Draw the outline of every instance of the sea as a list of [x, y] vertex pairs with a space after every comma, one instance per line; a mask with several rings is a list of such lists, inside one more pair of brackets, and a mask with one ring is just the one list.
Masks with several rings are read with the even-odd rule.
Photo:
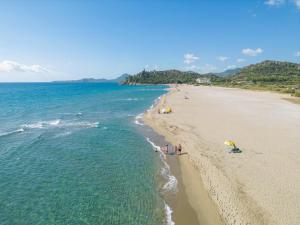
[[61, 224], [146, 225], [175, 224], [172, 220], [172, 210], [164, 198], [164, 193], [173, 189], [176, 184], [176, 178], [170, 174], [169, 167], [159, 150], [158, 143], [163, 142], [150, 128], [145, 126], [141, 120], [142, 114], [157, 102], [160, 96], [167, 92], [166, 86], [125, 86], [114, 83], [1, 83], [0, 88], [0, 225], [29, 224]]

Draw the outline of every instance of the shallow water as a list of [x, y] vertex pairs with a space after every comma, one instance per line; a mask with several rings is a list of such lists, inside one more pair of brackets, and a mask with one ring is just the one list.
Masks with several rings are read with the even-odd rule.
[[163, 86], [122, 86], [115, 84], [52, 84], [41, 83], [37, 84], [0, 84], [0, 224], [131, 224], [163, 224], [165, 220], [165, 206], [164, 201], [159, 193], [159, 176], [161, 168], [161, 162], [159, 154], [155, 154], [151, 146], [136, 126], [136, 116], [146, 110], [158, 96], [166, 92]]

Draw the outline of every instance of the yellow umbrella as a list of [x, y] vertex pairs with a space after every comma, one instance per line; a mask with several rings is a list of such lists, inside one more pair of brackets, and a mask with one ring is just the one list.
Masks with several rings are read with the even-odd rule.
[[172, 109], [170, 107], [166, 107], [165, 112], [168, 113], [172, 112]]
[[236, 148], [236, 146], [234, 142], [230, 140], [227, 140], [223, 143], [226, 145], [231, 147]]

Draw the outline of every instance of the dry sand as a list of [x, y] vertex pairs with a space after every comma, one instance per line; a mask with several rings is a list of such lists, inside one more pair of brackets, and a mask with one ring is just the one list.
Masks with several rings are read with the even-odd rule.
[[[250, 224], [261, 225], [265, 224], [280, 225], [295, 225], [300, 224], [300, 105], [285, 100], [283, 95], [265, 92], [258, 92], [236, 89], [212, 87], [181, 86], [171, 90], [160, 102], [157, 106], [144, 115], [144, 121], [159, 133], [165, 136], [167, 140], [174, 144], [181, 143], [184, 151], [189, 154], [179, 157], [187, 196], [193, 208], [198, 214], [200, 220], [203, 216], [203, 203], [201, 206], [201, 196], [198, 192], [197, 185], [193, 183], [201, 178], [206, 189], [217, 206], [220, 215], [227, 224]], [[223, 143], [228, 139], [233, 139], [243, 152], [238, 154], [228, 153]], [[169, 114], [158, 114], [156, 110], [164, 105], [172, 107], [173, 113]], [[197, 169], [197, 173], [191, 174], [187, 168], [192, 165]], [[210, 217], [216, 217], [214, 213], [209, 216], [210, 210], [204, 214]], [[202, 225], [213, 223], [207, 222]]]

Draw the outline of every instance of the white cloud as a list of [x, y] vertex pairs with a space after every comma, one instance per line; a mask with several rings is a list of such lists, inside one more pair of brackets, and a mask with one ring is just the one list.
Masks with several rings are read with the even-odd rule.
[[184, 54], [184, 63], [189, 65], [190, 64], [191, 64], [199, 59], [200, 58], [191, 53], [186, 53], [188, 54]]
[[296, 57], [300, 57], [300, 51], [297, 51], [295, 54]]
[[238, 63], [242, 63], [245, 62], [245, 59], [241, 58], [239, 58], [236, 60]]
[[282, 0], [266, 0], [265, 3], [266, 4], [270, 6], [278, 6], [282, 5], [286, 3], [293, 3], [299, 10], [300, 8], [300, 0], [288, 0], [290, 1]]
[[272, 6], [278, 6], [285, 3], [285, 0], [268, 0], [264, 2], [266, 3], [265, 4]]
[[299, 10], [300, 8], [300, 0], [294, 0], [294, 3]]
[[264, 51], [260, 48], [254, 49], [247, 48], [242, 50], [242, 54], [243, 54], [247, 56], [256, 56], [262, 53]]
[[17, 62], [13, 61], [5, 60], [1, 62], [0, 63], [0, 72], [10, 72], [14, 71], [19, 72], [25, 72], [42, 73], [49, 72], [49, 70], [48, 69], [37, 64], [29, 65], [21, 64]]
[[218, 60], [222, 62], [224, 62], [228, 60], [229, 58], [225, 56], [221, 56], [217, 57]]
[[235, 65], [229, 65], [224, 69], [227, 70], [234, 69], [238, 67]]

